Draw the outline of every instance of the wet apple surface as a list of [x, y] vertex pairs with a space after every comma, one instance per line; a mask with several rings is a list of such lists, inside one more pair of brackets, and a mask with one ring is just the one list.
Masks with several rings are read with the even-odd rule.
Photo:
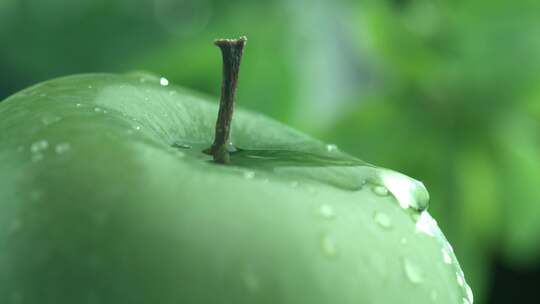
[[231, 153], [229, 165], [216, 164], [203, 150], [212, 145], [218, 106], [202, 95], [173, 85], [158, 77], [142, 74], [125, 75], [89, 74], [54, 79], [23, 90], [0, 103], [0, 303], [115, 303], [273, 303], [292, 304], [307, 303], [472, 303], [472, 295], [450, 245], [427, 211], [429, 195], [421, 183], [402, 174], [368, 164], [262, 115], [240, 109], [236, 111], [232, 126], [232, 138], [237, 150]]

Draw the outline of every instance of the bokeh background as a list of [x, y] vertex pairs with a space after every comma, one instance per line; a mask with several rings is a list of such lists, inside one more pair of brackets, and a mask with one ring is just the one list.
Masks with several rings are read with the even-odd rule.
[[219, 51], [211, 43], [214, 38], [248, 35], [249, 39], [240, 76], [239, 105], [259, 111], [329, 142], [369, 162], [398, 170], [425, 182], [431, 194], [431, 210], [454, 247], [476, 296], [476, 303], [529, 303], [540, 285], [540, 1], [534, 0], [333, 0], [220, 1], [206, 0], [0, 0], [0, 100], [28, 85], [54, 77], [74, 73], [146, 70], [165, 76], [173, 83], [193, 88], [217, 96], [220, 88], [221, 67]]

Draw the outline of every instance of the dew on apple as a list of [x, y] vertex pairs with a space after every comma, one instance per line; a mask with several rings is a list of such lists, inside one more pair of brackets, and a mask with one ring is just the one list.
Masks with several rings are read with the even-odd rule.
[[423, 275], [421, 271], [411, 260], [407, 258], [403, 258], [402, 261], [403, 269], [406, 277], [410, 282], [414, 284], [418, 284], [423, 282]]
[[320, 243], [321, 249], [324, 255], [328, 257], [333, 257], [336, 255], [337, 251], [334, 241], [328, 236], [326, 235], [324, 235], [321, 239]]
[[88, 88], [91, 89], [94, 87], [92, 85], [88, 85]]
[[450, 264], [452, 263], [452, 259], [450, 255], [447, 251], [447, 249], [443, 248], [441, 250], [443, 256], [443, 260], [445, 264]]
[[244, 171], [243, 173], [243, 177], [246, 179], [253, 179], [255, 176], [255, 172], [253, 171]]
[[364, 186], [369, 182], [365, 179], [362, 179], [358, 184], [358, 189], [356, 190], [360, 190], [364, 188]]
[[191, 145], [183, 143], [177, 142], [176, 142], [171, 145], [175, 148], [184, 149], [191, 149], [192, 147]]
[[392, 194], [396, 199], [402, 208], [407, 209], [411, 208], [420, 212], [426, 210], [429, 205], [429, 194], [424, 185], [420, 182], [400, 173], [385, 169], [379, 169], [380, 178], [383, 184]]
[[436, 223], [429, 213], [424, 211], [420, 215], [416, 221], [415, 225], [417, 231], [425, 234], [431, 237], [435, 237], [434, 229], [436, 229], [437, 225]]
[[36, 153], [47, 149], [49, 145], [47, 140], [40, 140], [36, 142], [35, 142], [31, 145], [30, 149], [32, 153]]
[[63, 154], [70, 150], [71, 149], [71, 145], [68, 143], [61, 143], [57, 145], [56, 144], [55, 151], [58, 154]]
[[388, 189], [386, 187], [382, 186], [374, 186], [372, 189], [374, 193], [380, 196], [387, 196], [389, 193]]
[[327, 144], [326, 147], [327, 152], [334, 152], [338, 150], [338, 147], [334, 144]]
[[453, 254], [454, 250], [452, 246], [449, 242], [446, 241], [445, 246], [446, 244], [446, 246], [450, 251], [451, 252], [452, 252]]
[[468, 284], [465, 283], [465, 289], [468, 301], [471, 303], [475, 302], [474, 301], [474, 297], [473, 292], [471, 288]]
[[103, 110], [99, 107], [95, 107], [94, 110], [96, 112], [100, 112]]
[[77, 103], [76, 106], [76, 107], [80, 107], [83, 105], [81, 103]]
[[456, 273], [456, 277], [458, 285], [460, 286], [464, 286], [464, 281], [462, 276], [458, 273]]
[[[112, 103], [98, 102], [92, 105], [93, 99], [88, 102], [85, 107], [94, 117], [97, 124], [105, 122], [104, 126], [108, 126], [109, 120], [105, 121], [101, 115], [94, 113], [94, 106], [100, 105], [97, 112], [106, 113], [105, 109], [114, 109], [114, 113], [121, 113], [127, 118], [121, 118], [114, 126], [119, 133], [125, 134], [134, 134], [144, 126], [148, 130], [163, 130], [165, 134], [160, 138], [168, 157], [156, 160], [156, 170], [170, 165], [173, 169], [181, 168], [182, 163], [195, 162], [201, 160], [205, 162], [200, 168], [217, 171], [230, 170], [235, 174], [227, 177], [223, 191], [229, 185], [246, 185], [245, 190], [255, 185], [255, 190], [248, 189], [256, 197], [258, 189], [263, 186], [271, 190], [279, 187], [280, 191], [287, 191], [292, 197], [303, 195], [304, 200], [302, 208], [291, 205], [291, 212], [299, 212], [299, 218], [306, 221], [306, 227], [313, 229], [314, 233], [321, 233], [303, 240], [314, 255], [313, 262], [317, 263], [326, 259], [331, 263], [338, 262], [337, 256], [345, 262], [352, 258], [359, 266], [364, 258], [372, 265], [376, 273], [387, 279], [394, 275], [412, 290], [423, 292], [425, 297], [431, 297], [435, 301], [447, 302], [443, 299], [446, 294], [440, 286], [433, 283], [432, 270], [437, 276], [443, 271], [445, 276], [450, 276], [451, 282], [454, 289], [458, 292], [458, 296], [451, 296], [454, 302], [463, 298], [468, 303], [472, 303], [472, 292], [466, 283], [457, 261], [449, 244], [441, 250], [433, 244], [445, 246], [446, 242], [436, 223], [425, 210], [428, 206], [429, 196], [422, 183], [393, 171], [376, 167], [342, 153], [335, 145], [323, 145], [316, 141], [317, 146], [299, 144], [298, 147], [279, 142], [273, 143], [269, 146], [259, 145], [259, 130], [251, 126], [248, 120], [239, 120], [240, 125], [245, 122], [253, 131], [252, 137], [255, 144], [251, 147], [249, 140], [239, 140], [234, 144], [243, 144], [248, 147], [240, 146], [235, 152], [231, 152], [231, 163], [229, 167], [212, 166], [207, 165], [208, 155], [200, 153], [203, 149], [208, 148], [210, 143], [201, 138], [209, 128], [209, 122], [198, 118], [200, 107], [191, 103], [196, 97], [183, 97], [184, 93], [179, 90], [178, 96], [168, 97], [172, 93], [176, 95], [176, 91], [170, 91], [172, 84], [168, 84], [168, 88], [161, 88], [161, 92], [157, 93], [146, 88], [163, 86], [163, 78], [155, 77], [144, 77], [145, 84], [138, 83], [142, 78], [130, 76], [128, 80], [122, 79], [122, 83], [129, 81], [129, 86], [134, 85], [133, 96], [122, 97], [120, 93], [110, 96], [100, 97]], [[38, 141], [31, 144], [33, 139], [20, 149], [30, 148], [32, 160], [37, 161], [46, 158], [42, 163], [31, 166], [27, 166], [30, 170], [50, 173], [51, 166], [61, 159], [65, 166], [71, 161], [79, 161], [78, 165], [84, 166], [89, 165], [74, 157], [69, 157], [76, 147], [78, 151], [85, 151], [86, 143], [90, 148], [94, 142], [90, 141], [86, 142], [85, 134], [72, 141], [62, 133], [55, 137], [51, 134], [46, 137], [49, 141]], [[260, 273], [255, 272], [251, 268], [243, 272], [240, 268], [235, 274], [236, 284], [247, 293], [262, 292], [262, 287], [266, 287], [266, 266], [260, 268]], [[366, 242], [351, 241], [342, 234], [338, 228], [352, 232], [350, 228], [357, 228], [359, 222], [354, 219], [348, 221], [336, 219], [336, 213], [340, 216], [347, 214], [347, 210], [361, 210], [366, 212], [368, 229], [361, 230], [366, 233]], [[52, 184], [46, 179], [40, 180], [35, 189], [41, 189], [46, 195], [29, 191], [23, 193], [25, 201], [37, 200], [47, 203], [56, 199], [56, 191], [63, 191], [64, 184], [57, 181], [53, 178]], [[119, 209], [105, 209], [110, 207], [91, 204], [81, 204], [88, 213], [90, 225], [101, 226], [108, 225], [115, 213], [106, 210], [115, 211]], [[168, 126], [151, 121], [157, 117], [168, 123], [176, 122], [172, 119], [162, 119], [167, 115], [178, 119], [188, 117], [198, 124], [192, 137], [186, 136], [180, 131], [176, 133], [169, 132]], [[186, 229], [178, 229], [176, 218], [168, 214], [172, 205], [168, 202], [174, 201], [177, 192], [169, 190], [167, 186], [163, 198], [167, 198], [166, 209], [156, 213], [165, 217], [167, 225], [171, 224], [175, 232], [190, 234]], [[231, 208], [246, 208], [246, 227], [254, 223], [248, 212], [252, 212], [251, 208], [263, 208], [259, 204], [254, 205], [249, 201], [234, 200], [230, 203]], [[184, 116], [183, 112], [166, 111], [160, 108], [159, 102], [164, 101], [170, 102], [172, 108], [177, 105], [176, 99], [181, 97], [183, 105], [195, 107]], [[94, 94], [90, 94], [86, 88], [91, 83], [97, 94], [101, 87], [100, 82], [93, 81], [82, 83], [82, 96], [94, 98]], [[63, 208], [76, 208], [71, 210], [80, 210], [72, 204], [70, 198], [66, 198], [66, 203], [59, 205]], [[406, 254], [416, 249], [421, 250], [431, 250], [428, 255]], [[66, 113], [77, 112], [85, 119], [89, 116], [81, 111], [74, 111], [72, 102], [66, 108], [72, 108]], [[141, 214], [148, 215], [144, 211], [150, 210], [148, 205], [144, 205], [144, 209], [134, 210], [133, 214]], [[369, 238], [373, 232], [385, 242], [372, 242]], [[193, 225], [205, 225], [195, 219], [185, 222], [186, 227]], [[130, 222], [138, 233], [142, 230], [135, 218]], [[392, 269], [390, 263], [385, 263], [389, 253], [395, 263], [396, 269]], [[341, 200], [339, 195], [351, 200], [355, 203], [339, 204]], [[194, 202], [189, 204], [191, 208], [202, 208], [206, 205]], [[156, 225], [147, 225], [143, 227], [156, 227], [156, 232], [161, 233], [162, 224]], [[285, 236], [278, 228], [279, 234], [271, 234], [272, 240]], [[261, 147], [270, 147], [275, 150], [247, 150], [242, 148], [250, 148], [255, 149]], [[318, 231], [321, 225], [332, 226], [330, 231]], [[134, 106], [145, 106], [132, 111], [128, 110], [132, 100]], [[25, 218], [25, 230], [35, 226]], [[140, 136], [126, 136], [126, 141], [138, 140]], [[268, 210], [279, 212], [287, 210], [279, 206]], [[111, 197], [117, 198], [118, 189], [111, 189]], [[79, 122], [75, 119], [65, 119], [66, 124]], [[166, 177], [170, 176], [170, 172], [176, 172], [180, 170], [169, 170], [165, 168]], [[95, 303], [105, 300], [96, 297], [89, 300]], [[242, 138], [244, 125], [235, 136]], [[37, 123], [40, 127], [49, 131], [54, 128], [45, 128], [38, 119]], [[242, 257], [246, 256], [245, 250], [238, 250], [238, 254]], [[435, 238], [428, 238], [423, 235], [415, 234], [415, 230]], [[128, 204], [129, 208], [141, 208], [141, 205]], [[10, 151], [14, 151], [19, 143], [15, 142], [15, 146], [9, 147]], [[430, 285], [426, 286], [417, 285], [429, 280]], [[440, 267], [430, 268], [433, 260]], [[364, 191], [359, 191], [365, 183], [369, 184]], [[88, 230], [101, 234], [103, 229]], [[88, 288], [81, 292], [83, 297], [88, 294]], [[83, 257], [88, 257], [88, 251], [81, 251]], [[121, 242], [124, 236], [121, 232], [117, 237]], [[168, 242], [158, 249], [168, 249]], [[169, 271], [167, 264], [159, 271]], [[182, 246], [178, 252], [183, 254], [186, 247]], [[201, 194], [205, 194], [206, 187], [201, 186]], [[102, 183], [97, 185], [103, 188], [103, 180], [93, 179]], [[259, 209], [253, 213], [258, 217], [261, 213]], [[129, 104], [120, 104], [124, 97]], [[154, 238], [151, 234], [145, 233], [144, 237]], [[122, 170], [110, 171], [122, 175]], [[283, 231], [290, 231], [288, 226], [283, 226]], [[357, 207], [360, 203], [364, 204], [368, 208]], [[365, 256], [358, 253], [364, 251], [370, 254]], [[195, 195], [194, 199], [204, 199], [204, 197]], [[459, 269], [456, 273], [458, 282], [454, 276], [454, 269]], [[45, 185], [54, 185], [52, 189], [46, 188]], [[198, 170], [200, 166], [193, 166], [192, 170]], [[152, 111], [145, 112], [145, 107], [149, 107]], [[353, 239], [359, 234], [349, 234]], [[77, 242], [81, 240], [74, 237], [72, 241]], [[126, 121], [132, 122], [129, 126], [125, 126]], [[299, 138], [298, 142], [303, 143], [304, 138]], [[55, 153], [62, 156], [49, 157]], [[214, 119], [215, 113], [207, 116]], [[254, 238], [259, 238], [259, 234], [254, 233]], [[288, 202], [280, 198], [279, 203]], [[385, 245], [377, 249], [378, 243]], [[61, 212], [56, 212], [55, 215], [62, 216]], [[103, 252], [107, 253], [108, 248], [103, 248]], [[187, 176], [191, 172], [181, 172]], [[176, 185], [176, 181], [166, 185]], [[105, 254], [95, 256], [105, 258]], [[348, 209], [344, 206], [350, 206], [355, 209]], [[208, 207], [216, 205], [209, 202]], [[226, 213], [224, 214], [239, 214], [236, 212]], [[49, 210], [42, 207], [39, 211]], [[152, 102], [143, 102], [143, 98]], [[84, 102], [84, 98], [75, 100]], [[186, 209], [177, 209], [182, 213]], [[177, 254], [171, 254], [175, 260]], [[55, 229], [62, 226], [51, 226]], [[176, 270], [165, 274], [176, 273]], [[275, 203], [272, 196], [270, 202]], [[90, 265], [98, 265], [93, 261]], [[77, 108], [83, 105], [77, 103]], [[182, 160], [174, 158], [185, 157]], [[361, 248], [355, 248], [359, 243]], [[71, 96], [65, 95], [66, 100]], [[126, 152], [122, 149], [113, 151], [119, 151]], [[157, 173], [152, 169], [151, 174]], [[26, 292], [27, 297], [32, 293]], [[51, 105], [55, 105], [51, 98]], [[170, 163], [164, 162], [173, 159]], [[329, 193], [336, 196], [327, 196]], [[277, 174], [282, 176], [274, 178]], [[134, 190], [130, 188], [125, 192]], [[248, 118], [252, 116], [244, 114]], [[37, 199], [31, 199], [34, 195]], [[340, 245], [346, 245], [343, 249]], [[82, 246], [82, 250], [88, 246]], [[347, 276], [351, 273], [343, 273]], [[68, 127], [66, 132], [71, 131]], [[284, 219], [293, 218], [288, 216]], [[210, 281], [213, 276], [209, 275]], [[81, 86], [80, 81], [76, 83]], [[98, 177], [102, 175], [91, 175]], [[118, 85], [113, 88], [118, 89]], [[189, 187], [193, 186], [190, 182]], [[41, 204], [32, 204], [38, 206]], [[224, 261], [228, 260], [219, 258]]]
[[331, 205], [324, 204], [319, 207], [319, 211], [320, 215], [324, 218], [329, 219], [333, 218], [335, 215], [334, 210]]
[[392, 225], [390, 217], [386, 214], [382, 212], [378, 212], [378, 211], [374, 213], [374, 220], [379, 226], [383, 228], [388, 229], [392, 228]]
[[167, 79], [163, 77], [161, 77], [159, 83], [160, 81], [160, 85], [163, 86], [168, 86], [169, 82], [168, 79]]
[[44, 125], [46, 125], [46, 126], [59, 121], [62, 119], [58, 116], [49, 114], [45, 114], [42, 118], [41, 120]]

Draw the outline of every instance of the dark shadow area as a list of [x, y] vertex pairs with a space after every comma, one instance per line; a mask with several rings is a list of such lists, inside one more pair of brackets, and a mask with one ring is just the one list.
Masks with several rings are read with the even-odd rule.
[[487, 303], [493, 304], [522, 303], [538, 303], [538, 291], [540, 288], [540, 265], [526, 269], [513, 268], [506, 264], [500, 258], [496, 258], [494, 265], [494, 272], [492, 278], [492, 286]]

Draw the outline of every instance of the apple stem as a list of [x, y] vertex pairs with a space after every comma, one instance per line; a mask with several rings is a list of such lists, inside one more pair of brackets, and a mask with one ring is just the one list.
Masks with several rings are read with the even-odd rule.
[[223, 75], [221, 93], [218, 116], [216, 124], [214, 142], [208, 151], [213, 155], [214, 161], [221, 164], [225, 164], [230, 162], [230, 151], [233, 147], [230, 141], [230, 137], [232, 118], [234, 110], [234, 106], [239, 70], [244, 47], [247, 41], [247, 37], [243, 36], [237, 39], [219, 39], [214, 41], [214, 44], [220, 48], [222, 53], [223, 67]]

